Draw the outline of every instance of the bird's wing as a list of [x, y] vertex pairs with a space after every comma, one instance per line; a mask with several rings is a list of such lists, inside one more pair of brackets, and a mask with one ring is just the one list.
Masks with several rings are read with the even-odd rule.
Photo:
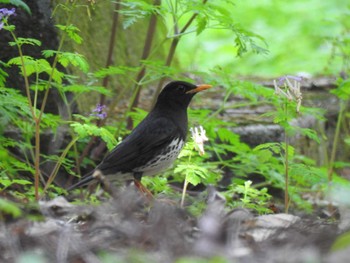
[[130, 172], [135, 168], [141, 166], [151, 160], [155, 154], [160, 153], [163, 146], [169, 143], [178, 136], [178, 128], [172, 120], [164, 117], [158, 117], [148, 121], [147, 118], [138, 125], [126, 139], [125, 139], [109, 153], [97, 168], [99, 169], [105, 174], [121, 172]]

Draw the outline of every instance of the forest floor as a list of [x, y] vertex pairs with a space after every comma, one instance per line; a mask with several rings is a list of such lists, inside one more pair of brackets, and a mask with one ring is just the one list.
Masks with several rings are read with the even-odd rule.
[[[280, 213], [258, 216], [243, 208], [239, 208], [229, 211], [225, 207], [225, 202], [216, 191], [209, 191], [207, 207], [203, 213], [197, 216], [191, 215], [172, 200], [166, 198], [150, 200], [130, 186], [99, 205], [76, 205], [61, 197], [48, 201], [39, 201], [39, 210], [28, 209], [27, 214], [16, 220], [8, 218], [0, 224], [0, 262], [87, 262], [91, 263], [104, 262], [179, 262], [183, 263], [200, 262], [222, 263], [227, 262], [340, 262], [349, 262], [350, 247], [343, 247], [337, 238], [350, 228], [350, 209], [337, 208], [337, 220], [327, 216], [326, 207], [320, 208], [318, 214], [309, 215], [301, 213], [297, 215]], [[34, 215], [42, 219], [33, 220]]]

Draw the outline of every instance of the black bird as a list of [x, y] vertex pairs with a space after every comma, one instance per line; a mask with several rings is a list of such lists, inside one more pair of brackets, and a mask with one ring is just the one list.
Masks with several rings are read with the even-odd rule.
[[192, 98], [197, 92], [208, 89], [212, 85], [196, 85], [181, 81], [173, 81], [166, 85], [159, 95], [156, 103], [154, 107], [149, 113], [129, 135], [107, 155], [97, 167], [80, 181], [68, 189], [69, 190], [79, 187], [95, 179], [98, 172], [110, 180], [108, 181], [134, 179], [136, 184], [140, 185], [141, 177], [145, 175], [150, 176], [154, 175], [166, 169], [174, 162], [185, 143], [188, 127], [187, 109]]

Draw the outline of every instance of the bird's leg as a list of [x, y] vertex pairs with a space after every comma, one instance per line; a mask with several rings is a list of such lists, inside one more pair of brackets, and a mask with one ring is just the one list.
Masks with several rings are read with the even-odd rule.
[[146, 187], [142, 185], [141, 181], [140, 181], [136, 179], [134, 179], [134, 183], [137, 189], [146, 196], [149, 200], [153, 200], [153, 195]]
[[153, 194], [141, 183], [142, 173], [134, 173], [134, 183], [137, 189], [146, 196], [149, 200], [153, 200]]

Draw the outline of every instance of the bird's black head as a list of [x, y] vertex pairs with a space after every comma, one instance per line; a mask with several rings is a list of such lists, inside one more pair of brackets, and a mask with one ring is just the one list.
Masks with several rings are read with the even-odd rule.
[[183, 81], [174, 81], [167, 84], [161, 92], [158, 97], [157, 101], [156, 106], [161, 106], [166, 105], [173, 108], [172, 106], [178, 107], [186, 109], [194, 95], [202, 90], [209, 89], [211, 85], [204, 84], [200, 85], [196, 85]]

